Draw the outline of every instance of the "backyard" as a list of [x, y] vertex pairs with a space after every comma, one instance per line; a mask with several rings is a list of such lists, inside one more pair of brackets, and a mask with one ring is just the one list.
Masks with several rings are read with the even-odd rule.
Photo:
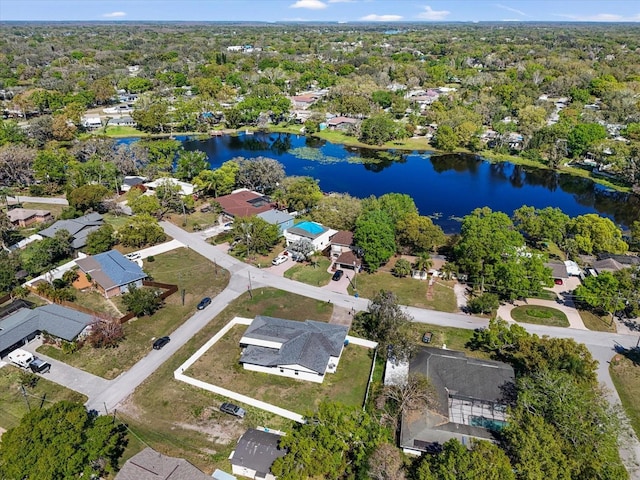
[[40, 376], [35, 387], [26, 387], [23, 394], [20, 384], [20, 376], [25, 372], [15, 367], [8, 365], [0, 368], [0, 406], [0, 427], [6, 429], [16, 426], [24, 415], [31, 409], [40, 408], [62, 400], [66, 400], [83, 403], [87, 400], [85, 396], [54, 383]]
[[235, 326], [199, 359], [186, 374], [200, 380], [261, 400], [304, 415], [309, 410], [313, 411], [322, 400], [339, 401], [348, 405], [362, 406], [371, 367], [372, 350], [354, 345], [350, 345], [344, 349], [336, 374], [327, 374], [322, 384], [245, 370], [239, 363], [240, 351], [239, 342], [246, 328], [245, 326]]
[[[173, 371], [226, 324], [230, 320], [237, 316], [252, 318], [260, 314], [295, 320], [313, 319], [327, 322], [331, 317], [333, 308], [330, 304], [278, 290], [268, 288], [254, 290], [252, 299], [247, 292], [234, 301], [143, 383], [135, 392], [128, 402], [119, 409], [118, 414], [138, 436], [152, 447], [166, 454], [185, 458], [204, 470], [211, 471], [216, 468], [231, 469], [227, 457], [246, 428], [264, 426], [275, 429], [289, 430], [292, 422], [260, 410], [242, 405], [248, 411], [243, 421], [219, 412], [218, 408], [225, 398], [174, 380]], [[126, 456], [133, 455], [146, 446], [138, 441], [132, 441]]]
[[[40, 352], [101, 377], [112, 379], [127, 370], [148, 352], [154, 339], [164, 335], [168, 335], [192, 315], [198, 302], [205, 296], [214, 297], [227, 286], [229, 277], [228, 272], [210, 262], [191, 250], [183, 248], [156, 256], [155, 262], [144, 261], [144, 269], [152, 279], [159, 282], [178, 285], [179, 289], [186, 291], [183, 306], [180, 291], [167, 298], [163, 307], [151, 316], [134, 319], [125, 324], [125, 338], [116, 349], [96, 349], [86, 346], [71, 354], [65, 354], [57, 347], [46, 345], [39, 348]], [[109, 302], [98, 295], [80, 294], [81, 303], [85, 305], [89, 304], [98, 311], [105, 311]], [[119, 296], [111, 299], [121, 312], [126, 312]]]

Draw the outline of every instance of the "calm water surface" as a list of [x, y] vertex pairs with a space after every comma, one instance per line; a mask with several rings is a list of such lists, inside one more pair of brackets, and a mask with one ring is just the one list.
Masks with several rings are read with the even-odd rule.
[[637, 196], [611, 191], [588, 180], [554, 172], [518, 166], [510, 163], [491, 163], [472, 155], [442, 155], [429, 152], [389, 152], [347, 147], [308, 137], [286, 134], [257, 133], [246, 135], [213, 137], [203, 141], [184, 139], [184, 149], [206, 151], [213, 169], [231, 158], [264, 156], [277, 159], [283, 164], [287, 175], [305, 175], [318, 179], [321, 189], [326, 192], [345, 192], [357, 197], [376, 196], [391, 192], [405, 193], [413, 197], [421, 214], [430, 216], [448, 233], [459, 231], [459, 219], [476, 208], [485, 206], [510, 214], [522, 205], [530, 205], [537, 208], [558, 207], [571, 217], [592, 212], [607, 216], [620, 225], [627, 226], [640, 217], [640, 200]]

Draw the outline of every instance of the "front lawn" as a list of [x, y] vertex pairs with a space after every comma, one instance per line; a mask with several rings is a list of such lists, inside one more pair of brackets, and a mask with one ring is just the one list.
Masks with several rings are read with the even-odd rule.
[[[261, 426], [289, 431], [293, 422], [242, 404], [248, 414], [241, 420], [219, 412], [219, 404], [228, 399], [178, 381], [173, 378], [173, 371], [233, 318], [237, 316], [252, 318], [260, 314], [295, 320], [313, 319], [327, 322], [331, 317], [333, 306], [324, 302], [278, 290], [266, 288], [253, 290], [253, 298], [246, 292], [234, 301], [146, 380], [134, 393], [128, 402], [118, 410], [118, 414], [138, 436], [153, 448], [168, 455], [185, 458], [203, 470], [211, 471], [217, 468], [230, 469], [228, 458], [238, 439], [246, 429]], [[127, 458], [143, 449], [146, 445], [132, 440], [131, 447], [126, 453]]]
[[[454, 282], [441, 280], [437, 280], [433, 286], [432, 293], [427, 292], [429, 288], [428, 281], [414, 279], [408, 277], [400, 278], [384, 271], [380, 271], [372, 274], [366, 273], [360, 273], [355, 276], [353, 281], [360, 296], [371, 299], [381, 290], [387, 290], [395, 293], [400, 304], [441, 311], [450, 312], [457, 312], [457, 304], [453, 288]], [[348, 291], [352, 295], [356, 292], [350, 284]]]
[[327, 374], [322, 384], [245, 370], [239, 363], [241, 351], [239, 345], [240, 340], [247, 327], [243, 326], [235, 326], [200, 358], [185, 374], [198, 379], [281, 407], [302, 414], [315, 410], [323, 399], [338, 401], [348, 405], [362, 406], [371, 367], [372, 351], [356, 345], [349, 345], [344, 349], [336, 374]]
[[[180, 290], [185, 290], [185, 297], [183, 306], [180, 291], [175, 293], [167, 298], [164, 306], [153, 315], [132, 320], [125, 324], [125, 338], [116, 349], [96, 349], [86, 346], [72, 354], [65, 354], [58, 348], [47, 345], [40, 347], [39, 351], [71, 365], [108, 379], [114, 378], [131, 367], [141, 358], [149, 352], [153, 339], [164, 335], [168, 335], [192, 315], [197, 304], [205, 296], [214, 297], [227, 286], [229, 277], [228, 272], [191, 250], [184, 247], [156, 256], [154, 262], [145, 261], [144, 269], [154, 280], [162, 283], [177, 284]], [[124, 312], [119, 296], [112, 301]]]
[[186, 218], [184, 215], [176, 213], [165, 215], [164, 219], [189, 232], [204, 230], [210, 227], [218, 224], [219, 215], [213, 211], [204, 213], [199, 210], [197, 210], [192, 213], [186, 215]]
[[626, 413], [630, 420], [631, 425], [637, 436], [640, 436], [640, 402], [637, 401], [640, 396], [640, 352], [636, 352], [625, 356], [618, 354], [610, 361], [609, 371]]
[[325, 257], [321, 257], [316, 267], [306, 263], [300, 263], [290, 268], [284, 272], [284, 276], [287, 278], [314, 286], [323, 286], [330, 282], [332, 275], [327, 271], [331, 263], [329, 259]]
[[552, 326], [567, 327], [569, 326], [569, 322], [565, 314], [559, 310], [545, 306], [535, 305], [523, 305], [515, 308], [511, 311], [511, 315], [514, 320], [519, 322], [543, 325]]
[[594, 331], [611, 332], [615, 333], [617, 330], [615, 322], [612, 322], [610, 315], [600, 316], [593, 313], [589, 311], [583, 310], [578, 310], [581, 318], [586, 328]]
[[17, 367], [6, 366], [0, 369], [0, 406], [0, 427], [7, 429], [14, 427], [19, 423], [21, 418], [31, 409], [35, 409], [49, 406], [53, 403], [64, 400], [82, 403], [87, 401], [86, 396], [52, 382], [42, 377], [38, 377], [38, 381], [35, 387], [25, 387], [24, 396], [20, 386], [20, 375], [25, 372]]

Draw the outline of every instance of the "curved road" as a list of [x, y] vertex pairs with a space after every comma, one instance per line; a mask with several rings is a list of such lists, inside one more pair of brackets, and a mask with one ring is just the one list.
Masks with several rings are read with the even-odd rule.
[[[324, 301], [329, 301], [338, 306], [362, 311], [368, 307], [368, 300], [296, 282], [244, 263], [226, 254], [208, 243], [197, 233], [191, 234], [168, 222], [160, 222], [167, 234], [230, 272], [231, 278], [229, 285], [214, 299], [209, 307], [196, 313], [171, 334], [171, 342], [161, 350], [150, 352], [128, 371], [112, 381], [101, 383], [97, 393], [91, 397], [87, 403], [88, 408], [100, 411], [114, 409], [131, 394], [147, 378], [213, 318], [225, 309], [228, 304], [250, 288], [271, 287]], [[609, 399], [613, 405], [620, 401], [608, 372], [608, 362], [614, 354], [616, 345], [628, 348], [636, 346], [637, 338], [632, 336], [566, 328], [531, 325], [523, 325], [531, 333], [562, 338], [573, 338], [578, 342], [586, 344], [599, 364], [598, 373], [599, 380], [608, 387]], [[463, 314], [441, 312], [405, 306], [406, 311], [418, 322], [458, 328], [473, 329], [486, 326], [487, 320]], [[635, 437], [625, 442], [628, 452], [620, 452], [628, 459], [634, 456], [640, 459], [640, 445]], [[638, 472], [630, 472], [632, 478], [637, 478]]]

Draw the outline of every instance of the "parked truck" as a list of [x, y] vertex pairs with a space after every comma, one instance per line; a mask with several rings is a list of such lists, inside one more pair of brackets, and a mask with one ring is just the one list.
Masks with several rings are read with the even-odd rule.
[[18, 366], [27, 369], [29, 369], [36, 373], [45, 373], [49, 371], [51, 367], [49, 363], [36, 357], [31, 353], [22, 349], [16, 349], [8, 354], [9, 361]]

